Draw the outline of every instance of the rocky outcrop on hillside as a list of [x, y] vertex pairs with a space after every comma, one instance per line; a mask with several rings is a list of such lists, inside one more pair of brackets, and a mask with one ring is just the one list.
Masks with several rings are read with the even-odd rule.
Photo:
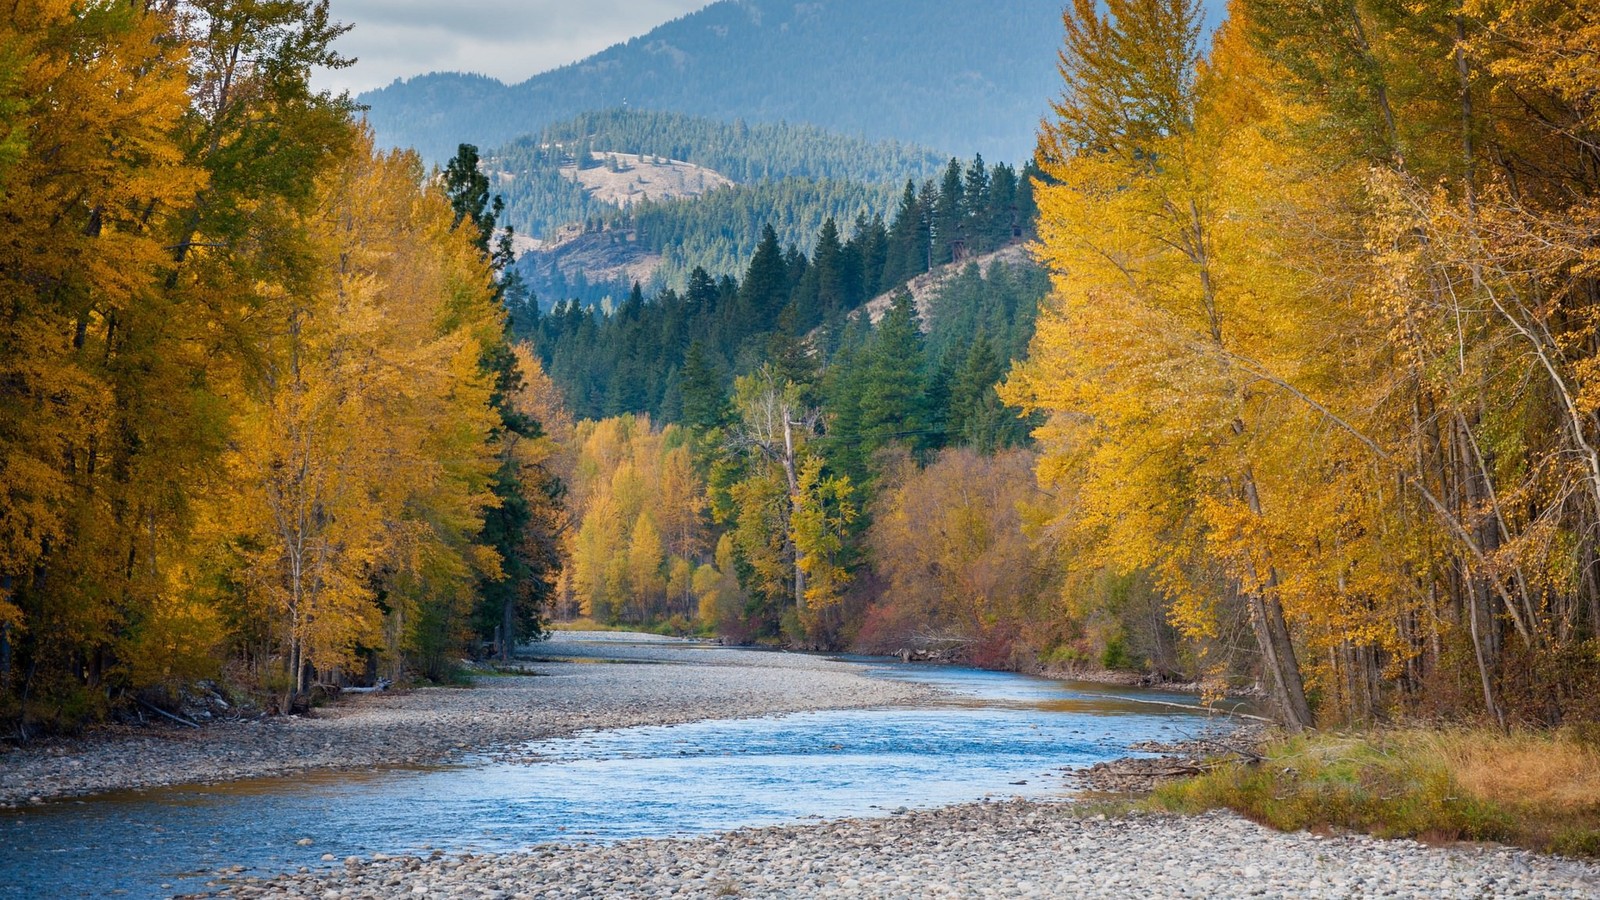
[[[1014, 243], [994, 252], [938, 267], [911, 280], [905, 286], [912, 294], [923, 331], [928, 332], [931, 327], [931, 302], [946, 283], [953, 279], [969, 265], [976, 264], [986, 277], [996, 262], [1011, 265], [1030, 264], [1032, 258], [1025, 244]], [[867, 302], [852, 316], [866, 313], [875, 325], [888, 311], [899, 288], [884, 293]]]
[[561, 232], [551, 240], [539, 242], [520, 257], [519, 266], [536, 283], [553, 279], [558, 268], [566, 281], [575, 282], [580, 276], [590, 284], [605, 284], [621, 282], [649, 284], [665, 257], [637, 241], [636, 235], [631, 231], [612, 229], [589, 231], [576, 227]]

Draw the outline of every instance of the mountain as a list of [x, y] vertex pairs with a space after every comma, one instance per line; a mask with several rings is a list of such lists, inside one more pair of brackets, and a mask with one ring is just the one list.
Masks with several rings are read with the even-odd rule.
[[461, 141], [494, 148], [581, 112], [625, 106], [755, 122], [800, 122], [878, 140], [896, 140], [944, 150], [977, 151], [991, 159], [1021, 160], [1031, 155], [1037, 123], [1059, 87], [1056, 52], [1061, 38], [1060, 0], [988, 0], [980, 4], [945, 0], [723, 0], [579, 62], [511, 85], [478, 75], [437, 73], [400, 81], [360, 96], [381, 143], [414, 147], [436, 163], [449, 157]]
[[[924, 148], [893, 142], [869, 141], [806, 125], [729, 123], [673, 113], [621, 109], [586, 113], [553, 124], [484, 154], [484, 166], [497, 177], [494, 190], [505, 198], [507, 221], [521, 234], [542, 238], [555, 236], [566, 225], [608, 219], [642, 199], [658, 200], [702, 194], [721, 186], [796, 178], [899, 187], [938, 173], [949, 160]], [[808, 239], [822, 219], [815, 220], [806, 235]]]

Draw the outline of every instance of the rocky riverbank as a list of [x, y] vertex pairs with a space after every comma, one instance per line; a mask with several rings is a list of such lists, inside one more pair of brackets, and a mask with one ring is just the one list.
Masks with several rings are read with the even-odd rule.
[[1600, 894], [1600, 866], [1499, 847], [1435, 848], [1413, 842], [1277, 833], [1223, 812], [1188, 818], [1152, 815], [1086, 816], [1069, 804], [1014, 801], [910, 812], [884, 818], [745, 830], [693, 840], [637, 840], [608, 845], [544, 846], [513, 854], [350, 859], [330, 870], [213, 885], [224, 896], [244, 898], [385, 898], [403, 895], [448, 898], [882, 897], [1329, 898], [1367, 897], [1464, 898], [1502, 897], [1593, 898]]
[[308, 715], [218, 722], [199, 729], [160, 726], [112, 729], [79, 739], [42, 741], [0, 755], [0, 804], [14, 805], [76, 795], [189, 783], [207, 783], [326, 770], [440, 763], [465, 753], [514, 753], [518, 744], [587, 730], [907, 703], [929, 696], [927, 687], [862, 676], [858, 666], [805, 655], [728, 649], [649, 635], [567, 632], [527, 649], [516, 673], [477, 677], [470, 688], [431, 688], [350, 696]]

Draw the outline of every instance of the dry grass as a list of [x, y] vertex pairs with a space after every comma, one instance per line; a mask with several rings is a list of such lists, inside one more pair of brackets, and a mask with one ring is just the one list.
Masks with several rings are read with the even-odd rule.
[[1353, 736], [1324, 735], [1285, 739], [1266, 748], [1260, 764], [1230, 766], [1159, 791], [1153, 801], [1168, 808], [1190, 811], [1220, 807], [1232, 808], [1260, 822], [1286, 830], [1336, 828], [1433, 841], [1490, 840], [1571, 855], [1600, 856], [1600, 746], [1575, 732], [1501, 734], [1493, 731], [1408, 729]]
[[1430, 751], [1441, 756], [1463, 790], [1488, 801], [1514, 806], [1529, 806], [1576, 814], [1600, 810], [1600, 748], [1578, 741], [1567, 733], [1506, 735], [1476, 731], [1425, 734], [1418, 739], [1430, 745]]

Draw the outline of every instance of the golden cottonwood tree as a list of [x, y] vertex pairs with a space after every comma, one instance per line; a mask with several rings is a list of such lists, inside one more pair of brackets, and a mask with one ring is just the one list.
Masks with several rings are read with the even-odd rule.
[[504, 320], [488, 263], [414, 156], [376, 156], [348, 98], [312, 89], [311, 70], [348, 64], [330, 46], [347, 28], [331, 21], [325, 0], [196, 0], [178, 3], [23, 1], [0, 11], [0, 322], [0, 714], [29, 723], [43, 709], [73, 709], [63, 724], [75, 725], [129, 694], [214, 673], [232, 653], [256, 676], [287, 669], [289, 692], [371, 650], [428, 668], [458, 652], [479, 587], [500, 574], [497, 554], [479, 546], [492, 471], [512, 457], [539, 464], [537, 445], [513, 446], [481, 366], [487, 347], [503, 348]]
[[[79, 3], [25, 0], [0, 13], [0, 302], [0, 556], [0, 690], [8, 698], [99, 689], [126, 658], [139, 629], [180, 586], [182, 500], [171, 489], [203, 474], [195, 464], [214, 446], [219, 416], [202, 406], [209, 393], [186, 376], [202, 354], [206, 316], [195, 309], [151, 309], [152, 288], [167, 257], [161, 227], [175, 211], [189, 207], [206, 177], [187, 162], [173, 135], [188, 107], [182, 50], [170, 44], [171, 17], [136, 3]], [[131, 429], [125, 410], [158, 395], [168, 402], [151, 419]], [[28, 667], [19, 684], [11, 672], [14, 651]], [[171, 451], [165, 456], [143, 454], [148, 447]]]
[[[1585, 707], [1572, 685], [1595, 683], [1592, 647], [1600, 621], [1593, 579], [1597, 427], [1586, 392], [1595, 345], [1593, 272], [1575, 237], [1593, 220], [1594, 50], [1595, 13], [1564, 2], [1321, 6], [1263, 0], [1237, 2], [1203, 65], [1181, 48], [1192, 11], [1180, 3], [1130, 2], [1075, 5], [1067, 17], [1066, 92], [1042, 138], [1041, 257], [1053, 270], [1056, 290], [1041, 318], [1030, 361], [1011, 378], [1007, 396], [1048, 413], [1040, 478], [1058, 495], [1057, 527], [1074, 535], [1073, 551], [1121, 570], [1156, 572], [1175, 620], [1198, 639], [1217, 634], [1240, 604], [1254, 622], [1267, 680], [1291, 725], [1310, 721], [1293, 683], [1302, 671], [1327, 714], [1379, 717], [1395, 702], [1459, 704], [1476, 692], [1484, 713], [1507, 722], [1507, 697], [1544, 721]], [[1553, 700], [1529, 702], [1557, 684]]]
[[409, 154], [373, 156], [369, 138], [358, 154], [330, 173], [321, 185], [322, 204], [306, 225], [323, 268], [305, 293], [278, 297], [277, 365], [268, 371], [258, 394], [240, 398], [242, 430], [228, 464], [241, 491], [217, 517], [241, 549], [254, 602], [278, 622], [296, 693], [306, 690], [311, 673], [353, 663], [359, 649], [404, 650], [435, 617], [460, 621], [477, 577], [498, 571], [494, 553], [473, 543], [489, 503], [488, 479], [498, 465], [489, 436], [495, 424], [488, 377], [479, 368], [483, 335], [497, 318], [483, 265], [466, 236], [456, 231], [447, 198], [424, 185], [419, 161]]
[[[1266, 507], [1247, 444], [1254, 424], [1253, 394], [1228, 357], [1267, 327], [1244, 285], [1225, 282], [1216, 258], [1217, 158], [1206, 129], [1196, 127], [1198, 6], [1186, 0], [1118, 0], [1101, 13], [1090, 0], [1078, 0], [1065, 16], [1067, 37], [1061, 63], [1066, 89], [1040, 139], [1043, 169], [1055, 182], [1039, 191], [1041, 256], [1054, 274], [1056, 291], [1041, 316], [1030, 359], [1011, 379], [1007, 400], [1055, 415], [1042, 437], [1059, 454], [1069, 448], [1088, 477], [1077, 481], [1080, 525], [1105, 529], [1097, 544], [1138, 565], [1156, 568], [1180, 604], [1179, 617], [1200, 634], [1212, 629], [1212, 605], [1235, 594], [1249, 610], [1269, 683], [1285, 722], [1296, 729], [1312, 724], [1300, 670], [1281, 605], [1278, 564], [1254, 530]], [[1206, 557], [1224, 561], [1230, 570], [1222, 596], [1196, 575]], [[1226, 555], [1208, 554], [1207, 543], [1228, 539]]]

